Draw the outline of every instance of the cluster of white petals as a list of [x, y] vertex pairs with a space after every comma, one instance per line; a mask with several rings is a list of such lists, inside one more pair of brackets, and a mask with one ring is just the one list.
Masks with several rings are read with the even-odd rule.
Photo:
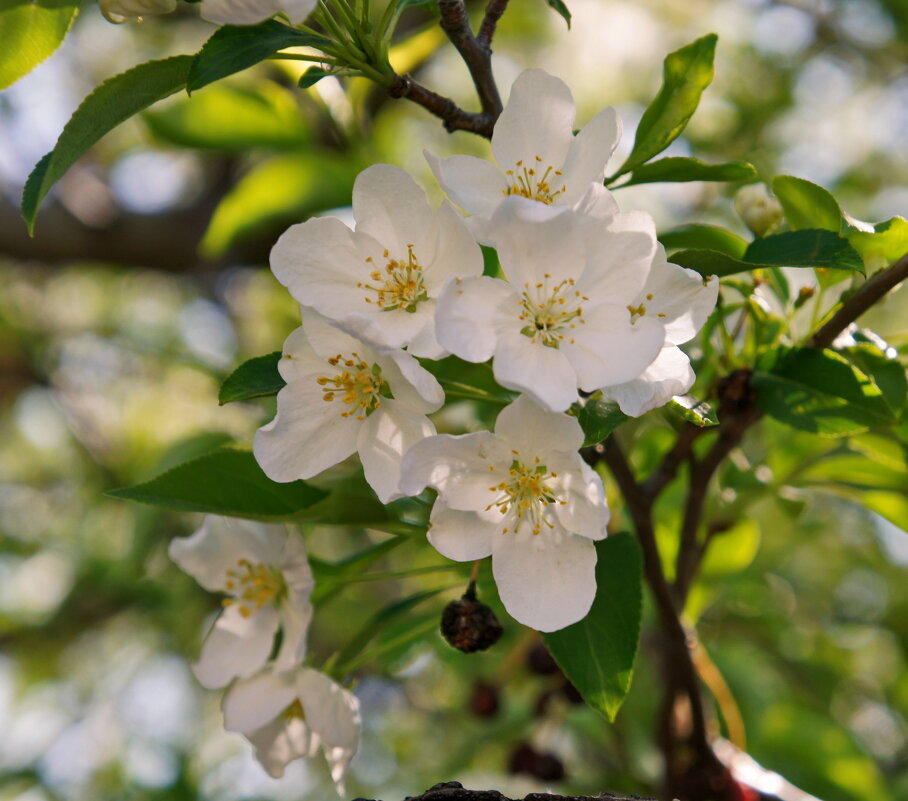
[[[303, 540], [283, 526], [209, 515], [193, 535], [171, 541], [169, 556], [208, 591], [223, 594], [223, 609], [204, 642], [200, 658], [193, 668], [202, 686], [213, 689], [230, 685], [223, 702], [226, 729], [246, 735], [255, 748], [257, 759], [271, 776], [281, 777], [288, 762], [323, 751], [339, 793], [343, 794], [343, 780], [346, 768], [358, 748], [361, 725], [357, 698], [317, 670], [303, 667], [308, 629], [313, 614], [310, 599], [314, 584]], [[277, 656], [271, 658], [278, 630], [282, 636]]]
[[[301, 24], [317, 6], [317, 0], [201, 0], [201, 16], [208, 21], [221, 25], [253, 25], [261, 22], [283, 13], [295, 26]], [[140, 20], [147, 16], [171, 13], [177, 7], [177, 0], [98, 0], [103, 14], [111, 22], [120, 23], [132, 20]]]
[[416, 495], [429, 485], [439, 492], [431, 516], [428, 539], [441, 554], [460, 562], [492, 557], [493, 574], [504, 606], [515, 619], [541, 631], [554, 631], [582, 619], [588, 612], [596, 593], [595, 568], [597, 557], [593, 542], [605, 538], [609, 514], [601, 479], [582, 460], [578, 452], [584, 437], [576, 418], [544, 410], [523, 395], [499, 413], [494, 432], [478, 432], [460, 436], [440, 435], [424, 440], [411, 448], [405, 459], [403, 490]]

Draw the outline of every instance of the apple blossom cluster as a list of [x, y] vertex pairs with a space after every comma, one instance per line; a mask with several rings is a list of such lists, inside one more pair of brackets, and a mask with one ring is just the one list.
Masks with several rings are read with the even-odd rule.
[[[717, 300], [718, 281], [669, 263], [646, 212], [622, 212], [603, 183], [605, 166], [620, 137], [620, 123], [613, 109], [603, 111], [574, 135], [575, 106], [567, 85], [539, 69], [519, 75], [491, 138], [496, 164], [468, 156], [427, 159], [448, 199], [435, 209], [412, 177], [397, 167], [376, 164], [360, 174], [353, 187], [353, 229], [337, 218], [316, 218], [293, 226], [280, 237], [271, 254], [271, 270], [301, 306], [302, 325], [286, 339], [278, 369], [286, 384], [277, 395], [277, 414], [254, 435], [254, 455], [266, 474], [278, 483], [310, 478], [357, 453], [367, 481], [383, 503], [435, 489], [427, 539], [443, 556], [460, 562], [490, 558], [503, 606], [516, 620], [539, 631], [556, 631], [585, 617], [595, 598], [596, 541], [606, 537], [609, 513], [602, 481], [578, 454], [585, 438], [575, 412], [591, 393], [600, 392], [632, 417], [641, 415], [689, 389], [695, 377], [681, 345], [695, 336]], [[280, 775], [288, 761], [322, 748], [338, 783], [357, 744], [359, 725], [356, 699], [326, 676], [304, 665], [312, 583], [301, 539], [273, 527], [209, 517], [196, 535], [173, 543], [170, 556], [207, 589], [225, 594], [224, 609], [205, 642], [195, 671], [205, 687], [229, 686], [223, 704], [227, 728], [247, 734], [269, 774]], [[497, 384], [515, 394], [490, 431], [439, 435], [429, 415], [443, 407], [446, 396], [429, 363], [452, 355], [469, 363], [489, 363]], [[485, 275], [481, 244], [496, 249], [503, 277]], [[276, 630], [282, 630], [281, 646], [272, 659]]]
[[[271, 253], [272, 272], [302, 307], [302, 326], [287, 338], [279, 368], [287, 385], [278, 393], [276, 417], [256, 433], [253, 452], [266, 474], [275, 481], [308, 479], [357, 452], [367, 480], [382, 502], [436, 489], [428, 538], [444, 556], [464, 562], [492, 556], [492, 569], [503, 604], [515, 619], [544, 632], [558, 629], [584, 618], [595, 596], [595, 541], [606, 536], [608, 510], [601, 481], [581, 460], [582, 430], [571, 410], [587, 394], [599, 391], [636, 417], [689, 390], [695, 376], [680, 346], [696, 334], [716, 302], [718, 281], [669, 263], [657, 242], [652, 217], [640, 211], [622, 212], [603, 182], [606, 164], [618, 141], [621, 127], [613, 109], [605, 109], [574, 136], [575, 105], [567, 85], [540, 69], [530, 69], [519, 76], [491, 137], [496, 164], [471, 156], [427, 157], [448, 199], [435, 209], [415, 181], [400, 168], [377, 164], [360, 173], [353, 187], [353, 229], [334, 217], [311, 219], [284, 232]], [[453, 354], [466, 362], [490, 363], [497, 384], [521, 395], [501, 412], [493, 432], [438, 436], [429, 415], [443, 406], [445, 392], [424, 364]], [[504, 277], [484, 276], [481, 243], [496, 249]]]

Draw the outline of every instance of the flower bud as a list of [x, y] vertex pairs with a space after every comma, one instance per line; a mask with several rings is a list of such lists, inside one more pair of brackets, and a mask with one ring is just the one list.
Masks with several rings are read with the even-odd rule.
[[498, 713], [500, 705], [500, 694], [497, 686], [482, 680], [476, 680], [474, 683], [470, 703], [470, 708], [473, 714], [477, 717], [483, 718], [494, 717]]
[[562, 780], [565, 775], [564, 765], [559, 758], [552, 754], [538, 751], [525, 742], [515, 748], [511, 753], [508, 760], [508, 773], [513, 774], [524, 774], [529, 775], [541, 781], [549, 782]]
[[502, 636], [503, 628], [491, 608], [476, 599], [475, 583], [471, 582], [467, 591], [460, 600], [450, 602], [442, 612], [441, 631], [447, 642], [455, 648], [466, 653], [471, 653], [488, 649]]
[[781, 203], [770, 193], [766, 184], [760, 183], [745, 185], [738, 191], [735, 198], [735, 208], [738, 214], [747, 226], [757, 237], [761, 237], [773, 229], [783, 217]]
[[103, 14], [110, 22], [121, 23], [130, 20], [140, 20], [145, 16], [164, 14], [172, 12], [177, 7], [177, 0], [100, 0], [99, 4]]
[[552, 675], [559, 672], [559, 667], [550, 653], [543, 643], [537, 642], [528, 652], [526, 658], [526, 663], [530, 672], [540, 675]]

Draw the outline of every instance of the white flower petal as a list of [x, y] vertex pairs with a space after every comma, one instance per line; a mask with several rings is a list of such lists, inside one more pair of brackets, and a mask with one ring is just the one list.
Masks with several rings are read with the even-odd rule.
[[116, 23], [140, 19], [146, 16], [170, 13], [176, 8], [177, 0], [100, 0], [99, 4], [102, 12], [109, 21]]
[[507, 388], [527, 393], [535, 402], [549, 410], [558, 412], [565, 411], [577, 398], [577, 374], [562, 349], [548, 347], [539, 342], [534, 343], [527, 337], [517, 332], [508, 333], [499, 338], [493, 363], [493, 371], [497, 382]]
[[401, 463], [406, 452], [418, 442], [436, 433], [434, 425], [424, 416], [417, 414], [409, 407], [395, 400], [387, 399], [369, 416], [361, 427], [358, 439], [358, 449], [366, 480], [383, 504], [404, 496], [400, 489]]
[[542, 159], [543, 170], [548, 166], [558, 169], [564, 164], [573, 138], [572, 128], [575, 115], [575, 104], [569, 88], [564, 82], [540, 69], [527, 69], [513, 83], [508, 101], [495, 125], [492, 140], [492, 148], [499, 165], [505, 170], [512, 169], [521, 161], [528, 165], [535, 165], [537, 156]]
[[661, 320], [666, 330], [666, 343], [674, 345], [682, 344], [693, 338], [703, 325], [715, 306], [718, 296], [719, 280], [714, 276], [705, 279], [694, 271], [671, 263], [666, 260], [664, 250], [660, 245], [646, 284], [636, 303], [645, 305], [647, 315], [652, 315]]
[[596, 594], [595, 568], [597, 556], [593, 542], [589, 539], [564, 532], [543, 530], [539, 535], [533, 535], [525, 529], [518, 534], [512, 533], [496, 535], [493, 540], [493, 572], [501, 599], [510, 615], [523, 624], [544, 632], [559, 630], [578, 621], [588, 613]]
[[312, 477], [347, 458], [355, 452], [360, 421], [353, 416], [344, 419], [340, 413], [348, 409], [339, 396], [329, 403], [324, 402], [322, 389], [312, 377], [295, 380], [279, 391], [277, 399], [278, 410], [274, 419], [255, 433], [253, 448], [255, 458], [266, 474], [274, 481], [285, 482]]
[[435, 320], [436, 301], [430, 299], [421, 305], [425, 310], [426, 323], [411, 340], [406, 351], [416, 357], [434, 360], [439, 360], [451, 355], [436, 339]]
[[356, 338], [383, 348], [401, 348], [406, 346], [418, 337], [425, 328], [434, 326], [434, 316], [429, 305], [432, 301], [422, 302], [416, 312], [410, 313], [402, 309], [383, 311], [363, 312], [359, 311], [336, 318], [334, 322], [339, 329]]
[[287, 16], [290, 21], [293, 25], [301, 25], [312, 12], [317, 4], [317, 0], [280, 0], [281, 9]]
[[592, 304], [607, 302], [622, 304], [630, 304], [642, 289], [647, 279], [656, 247], [654, 224], [650, 216], [642, 212], [624, 212], [610, 218], [607, 225], [590, 225], [587, 240], [586, 268], [577, 285], [577, 290], [589, 297]]
[[436, 314], [436, 335], [440, 344], [446, 349], [464, 360], [477, 363], [487, 361], [494, 352], [499, 331], [508, 326], [513, 326], [519, 317], [520, 309], [517, 292], [506, 281], [482, 276], [477, 278], [456, 279], [448, 284], [439, 298]]
[[282, 357], [278, 363], [278, 369], [285, 382], [289, 383], [299, 378], [322, 372], [325, 366], [324, 359], [315, 353], [308, 341], [304, 329], [300, 326], [291, 333], [284, 342], [282, 349]]
[[304, 720], [294, 717], [287, 719], [278, 717], [269, 724], [247, 735], [255, 750], [255, 756], [270, 777], [278, 779], [283, 776], [287, 765], [296, 759], [313, 755], [319, 744], [318, 737], [312, 733]]
[[278, 615], [273, 606], [269, 605], [255, 611], [247, 617], [241, 614], [239, 604], [233, 604], [223, 611], [203, 643], [199, 661], [191, 667], [202, 686], [211, 689], [225, 686], [235, 678], [250, 676], [264, 665], [272, 650], [274, 637], [278, 627]]
[[572, 203], [582, 195], [587, 185], [593, 183], [601, 185], [605, 176], [605, 167], [619, 141], [621, 134], [621, 122], [614, 108], [608, 107], [598, 114], [584, 126], [571, 142], [569, 152], [562, 168], [563, 174], [561, 178], [567, 189], [563, 198], [559, 196], [559, 202]]
[[573, 207], [574, 211], [587, 217], [599, 220], [607, 220], [618, 214], [620, 210], [612, 192], [601, 183], [589, 183]]
[[454, 278], [466, 278], [482, 275], [484, 263], [482, 252], [462, 218], [448, 201], [443, 201], [435, 216], [434, 234], [435, 248], [430, 260], [425, 264], [424, 283], [430, 297], [437, 298], [448, 281]]
[[206, 515], [200, 528], [189, 537], [175, 538], [171, 541], [168, 551], [170, 558], [183, 570], [197, 580], [202, 587], [211, 592], [223, 592], [228, 579], [227, 570], [235, 569], [240, 559], [247, 559], [254, 563], [277, 565], [288, 534], [284, 526], [212, 515]]
[[559, 346], [576, 372], [580, 388], [586, 391], [594, 391], [602, 387], [631, 380], [639, 375], [655, 360], [664, 342], [664, 329], [656, 319], [648, 316], [638, 319], [632, 324], [627, 309], [606, 304], [585, 310], [584, 318], [587, 324], [577, 327], [572, 342], [565, 341]]
[[391, 258], [407, 258], [407, 245], [413, 245], [416, 258], [422, 265], [428, 256], [426, 252], [430, 232], [434, 224], [434, 212], [429, 205], [424, 191], [405, 170], [391, 165], [376, 164], [363, 171], [357, 176], [352, 193], [352, 203], [357, 232], [366, 232], [390, 251]]
[[577, 450], [582, 446], [584, 438], [582, 430], [576, 418], [560, 413], [552, 412], [542, 408], [525, 395], [522, 395], [502, 410], [495, 423], [495, 433], [509, 442], [511, 446], [527, 456], [544, 458], [544, 454], [554, 451], [572, 452]]
[[274, 16], [282, 10], [282, 4], [276, 0], [202, 0], [200, 13], [203, 18], [214, 23], [224, 25], [253, 25]]
[[638, 417], [651, 410], [663, 406], [676, 396], [686, 393], [694, 383], [695, 377], [688, 358], [680, 349], [674, 346], [667, 346], [662, 349], [654, 362], [637, 378], [628, 382], [614, 386], [605, 387], [602, 394], [617, 402], [622, 411], [629, 416]]
[[484, 431], [460, 436], [439, 435], [425, 439], [415, 444], [404, 457], [401, 476], [401, 490], [407, 495], [418, 495], [427, 485], [436, 488], [449, 508], [467, 511], [483, 510], [495, 497], [489, 488], [499, 474], [505, 474], [513, 458], [507, 445], [490, 432]]
[[291, 533], [287, 538], [287, 542], [280, 565], [281, 572], [286, 586], [286, 595], [278, 609], [282, 633], [281, 647], [276, 660], [277, 670], [286, 670], [303, 662], [306, 654], [306, 639], [313, 611], [310, 601], [311, 594], [314, 588], [314, 580], [302, 536]]
[[364, 362], [373, 363], [376, 359], [375, 349], [366, 341], [342, 330], [339, 326], [315, 311], [310, 309], [302, 309], [302, 328], [313, 351], [325, 360], [342, 353], [346, 358], [355, 352]]
[[455, 561], [471, 561], [489, 556], [492, 551], [492, 538], [501, 528], [499, 521], [492, 521], [476, 512], [449, 509], [439, 497], [434, 504], [427, 536], [431, 545], [444, 556]]
[[558, 498], [568, 503], [555, 505], [555, 514], [558, 520], [567, 531], [594, 540], [602, 540], [607, 534], [606, 527], [609, 521], [610, 515], [605, 499], [605, 493], [601, 478], [590, 467], [585, 464], [577, 453], [556, 455], [547, 459], [547, 468], [558, 472], [557, 487]]
[[471, 156], [457, 155], [442, 159], [425, 150], [424, 155], [439, 183], [454, 203], [468, 213], [485, 217], [490, 216], [504, 195], [507, 183], [502, 172], [488, 161]]
[[224, 725], [227, 730], [248, 735], [267, 725], [281, 714], [297, 697], [296, 671], [278, 672], [266, 670], [250, 678], [238, 681], [232, 685], [223, 698], [222, 709], [224, 716]]
[[430, 373], [410, 354], [398, 350], [385, 352], [378, 360], [382, 370], [382, 376], [386, 379], [395, 398], [415, 411], [423, 413], [431, 413], [440, 408], [445, 398], [444, 391], [436, 378]]

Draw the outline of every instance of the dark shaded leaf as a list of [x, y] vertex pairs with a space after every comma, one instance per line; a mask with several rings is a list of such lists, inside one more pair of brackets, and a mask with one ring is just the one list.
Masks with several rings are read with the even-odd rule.
[[314, 85], [323, 78], [331, 74], [330, 71], [328, 71], [319, 67], [311, 67], [301, 76], [298, 82], [299, 88], [306, 89]]
[[591, 610], [584, 619], [564, 629], [543, 635], [544, 642], [562, 670], [591, 706], [610, 720], [614, 719], [630, 686], [639, 638], [642, 609], [642, 556], [636, 541], [629, 533], [616, 533], [596, 544], [597, 556], [596, 574], [597, 592]]
[[881, 392], [889, 407], [896, 416], [900, 415], [905, 407], [908, 394], [908, 382], [904, 365], [896, 358], [890, 358], [874, 344], [864, 343], [843, 349], [841, 353], [864, 374], [872, 379]]
[[608, 437], [611, 433], [630, 418], [621, 411], [617, 403], [598, 396], [587, 399], [582, 406], [578, 403], [571, 408], [571, 413], [575, 414], [584, 432], [584, 446], [590, 446], [598, 444]]
[[218, 399], [220, 405], [260, 397], [276, 395], [286, 384], [277, 367], [282, 355], [280, 350], [272, 353], [247, 360], [225, 379], [220, 389]]
[[571, 25], [571, 14], [563, 0], [546, 0], [547, 4], [559, 14], [564, 19], [569, 29]]

